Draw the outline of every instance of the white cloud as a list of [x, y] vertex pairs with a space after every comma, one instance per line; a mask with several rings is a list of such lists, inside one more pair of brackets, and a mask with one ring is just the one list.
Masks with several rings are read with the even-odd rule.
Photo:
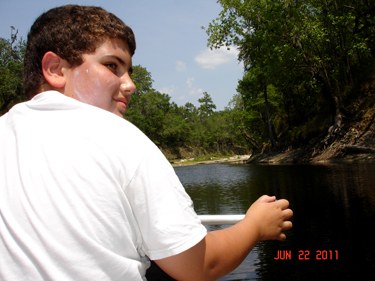
[[197, 56], [193, 59], [203, 68], [208, 69], [214, 69], [218, 66], [224, 64], [237, 60], [238, 54], [239, 53], [238, 49], [232, 46], [231, 45], [230, 50], [226, 49], [228, 48], [224, 46], [219, 49], [212, 49], [214, 50], [209, 49], [209, 48], [204, 51], [203, 51]]
[[186, 67], [185, 63], [181, 61], [177, 61], [176, 64], [175, 69], [179, 71], [183, 71], [187, 68]]
[[192, 82], [196, 79], [192, 77], [190, 78], [188, 78], [187, 82], [188, 88], [192, 88]]
[[190, 78], [188, 78], [187, 83], [189, 91], [189, 94], [192, 95], [196, 95], [201, 94], [203, 93], [203, 89], [201, 88], [195, 88], [193, 85], [193, 81], [196, 79], [192, 77]]
[[178, 88], [178, 87], [174, 85], [170, 85], [172, 86], [166, 86], [158, 90], [161, 93], [166, 93], [164, 94], [172, 95], [174, 91], [175, 92]]
[[198, 95], [203, 93], [203, 89], [201, 88], [192, 88], [194, 89], [190, 89], [189, 94], [192, 95]]

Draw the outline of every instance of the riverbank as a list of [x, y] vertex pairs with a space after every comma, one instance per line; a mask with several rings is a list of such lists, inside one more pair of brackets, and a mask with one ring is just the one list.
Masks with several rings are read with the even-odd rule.
[[361, 140], [353, 144], [344, 139], [336, 140], [327, 147], [319, 148], [318, 146], [312, 147], [307, 147], [295, 149], [289, 149], [282, 151], [273, 151], [252, 156], [253, 155], [238, 155], [227, 157], [210, 157], [209, 159], [199, 158], [200, 157], [194, 158], [182, 159], [171, 162], [173, 167], [219, 163], [236, 163], [234, 162], [253, 164], [280, 164], [313, 163], [332, 163], [371, 162], [375, 162], [375, 144], [374, 139], [375, 135], [375, 131], [370, 131], [366, 136], [361, 138]]
[[217, 163], [230, 163], [237, 162], [259, 164], [308, 163], [334, 163], [343, 162], [347, 163], [354, 162], [375, 162], [375, 108], [368, 111], [356, 122], [347, 123], [334, 133], [327, 135], [322, 135], [322, 137], [307, 145], [296, 148], [280, 149], [262, 153], [255, 155], [238, 155], [225, 157], [216, 156], [218, 157], [200, 157], [175, 160], [171, 162], [173, 166], [182, 166]]
[[375, 152], [357, 153], [347, 153], [345, 156], [344, 152], [341, 156], [329, 157], [322, 157], [322, 156], [313, 158], [308, 161], [301, 161], [301, 154], [303, 153], [301, 149], [291, 150], [283, 152], [274, 152], [266, 153], [252, 157], [249, 155], [235, 155], [235, 156], [219, 158], [213, 157], [209, 160], [201, 160], [193, 158], [186, 159], [182, 159], [175, 161], [171, 162], [173, 167], [177, 167], [208, 164], [223, 163], [236, 163], [259, 164], [285, 164], [308, 163], [344, 163], [375, 162]]
[[373, 125], [374, 115], [373, 113], [371, 120], [368, 122], [357, 123], [345, 130], [342, 130], [336, 135], [319, 140], [315, 144], [296, 149], [290, 149], [283, 151], [265, 153], [254, 156], [249, 159], [248, 163], [267, 163], [271, 164], [284, 163], [306, 163], [333, 162], [331, 163], [343, 162], [347, 163], [352, 162], [375, 162], [375, 125]]
[[[362, 149], [362, 147], [357, 147], [352, 150], [348, 152], [344, 149], [334, 154], [328, 152], [318, 155], [314, 157], [306, 157], [304, 149], [299, 149], [286, 151], [282, 152], [273, 152], [261, 154], [250, 158], [246, 163], [261, 164], [269, 164], [308, 163], [334, 163], [367, 162], [375, 162], [375, 151], [369, 150], [366, 152], [360, 152]], [[358, 148], [358, 152], [354, 151]]]
[[206, 164], [223, 163], [237, 163], [235, 162], [242, 163], [246, 163], [249, 159], [251, 155], [233, 155], [235, 156], [221, 157], [211, 157], [208, 159], [199, 158], [199, 157], [194, 158], [182, 159], [169, 162], [171, 163], [173, 167], [187, 166], [198, 165]]

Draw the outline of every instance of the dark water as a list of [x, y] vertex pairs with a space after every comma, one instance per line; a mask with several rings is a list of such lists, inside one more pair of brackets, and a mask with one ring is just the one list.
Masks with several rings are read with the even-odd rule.
[[[261, 242], [252, 251], [239, 268], [220, 280], [370, 280], [375, 277], [375, 164], [361, 164], [289, 165], [244, 165], [216, 164], [174, 168], [194, 202], [195, 208], [198, 214], [244, 214], [250, 205], [262, 195], [266, 194], [288, 199], [294, 212], [293, 229], [286, 232], [287, 240], [282, 242], [276, 241]], [[211, 226], [208, 230], [221, 229], [229, 226]], [[279, 250], [285, 259], [275, 260]]]

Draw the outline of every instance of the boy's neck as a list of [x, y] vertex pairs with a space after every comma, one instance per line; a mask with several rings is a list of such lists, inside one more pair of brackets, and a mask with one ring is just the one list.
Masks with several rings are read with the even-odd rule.
[[37, 93], [38, 94], [43, 92], [50, 91], [52, 90], [57, 91], [63, 94], [62, 89], [60, 89], [56, 88], [47, 83], [43, 83], [42, 86], [41, 84]]

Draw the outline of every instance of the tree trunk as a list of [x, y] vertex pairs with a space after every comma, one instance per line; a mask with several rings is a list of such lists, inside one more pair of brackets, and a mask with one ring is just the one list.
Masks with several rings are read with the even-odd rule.
[[7, 99], [9, 100], [5, 100], [0, 109], [0, 116], [1, 116], [7, 112], [8, 110], [8, 105], [11, 103], [12, 99]]
[[272, 147], [276, 147], [277, 142], [276, 137], [275, 131], [273, 125], [269, 109], [267, 94], [267, 85], [264, 85], [264, 94], [266, 111], [268, 123], [268, 127], [269, 135]]
[[246, 140], [252, 145], [255, 151], [257, 151], [261, 149], [261, 145], [252, 137], [246, 132], [244, 128], [241, 131], [241, 133]]
[[343, 117], [343, 109], [341, 100], [338, 95], [334, 95], [333, 90], [328, 83], [324, 80], [322, 76], [318, 75], [316, 77], [319, 82], [320, 80], [322, 87], [322, 94], [328, 104], [333, 117], [333, 120], [332, 125], [329, 129], [329, 136], [330, 136], [336, 132], [341, 126]]

